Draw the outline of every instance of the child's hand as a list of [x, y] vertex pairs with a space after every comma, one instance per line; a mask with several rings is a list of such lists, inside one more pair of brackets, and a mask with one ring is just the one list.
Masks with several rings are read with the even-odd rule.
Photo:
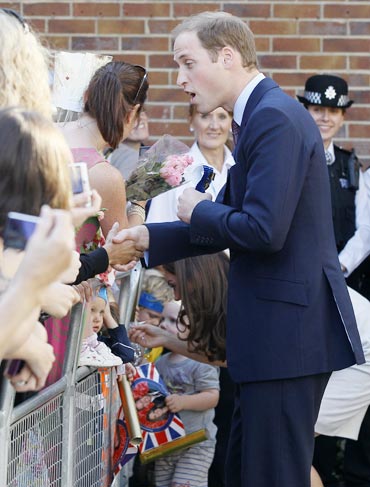
[[165, 401], [166, 404], [169, 409], [172, 413], [176, 413], [179, 412], [184, 409], [184, 402], [183, 400], [184, 396], [176, 394], [174, 394], [166, 396]]
[[136, 369], [134, 365], [130, 363], [126, 363], [125, 366], [126, 375], [129, 381], [132, 382], [136, 373]]
[[128, 364], [123, 364], [118, 366], [116, 370], [117, 370], [117, 374], [118, 376], [125, 375], [131, 383], [136, 373], [136, 369], [135, 368], [131, 363], [126, 363]]

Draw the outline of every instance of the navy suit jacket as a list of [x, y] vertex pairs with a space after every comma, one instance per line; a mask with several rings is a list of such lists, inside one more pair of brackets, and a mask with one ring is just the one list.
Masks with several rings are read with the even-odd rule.
[[230, 263], [226, 346], [228, 367], [234, 381], [241, 382], [297, 377], [337, 370], [365, 361], [352, 307], [337, 256], [332, 222], [329, 181], [321, 136], [311, 116], [303, 106], [285, 93], [270, 78], [265, 78], [253, 91], [245, 108], [238, 142], [234, 152], [236, 163], [229, 171], [227, 183], [215, 202], [203, 201], [196, 206], [189, 225], [178, 222], [148, 225], [150, 236], [149, 262], [151, 266], [197, 254], [213, 252], [225, 248], [230, 248]]

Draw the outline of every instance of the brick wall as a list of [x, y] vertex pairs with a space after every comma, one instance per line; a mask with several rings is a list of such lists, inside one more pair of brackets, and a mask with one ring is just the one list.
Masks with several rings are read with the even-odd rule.
[[84, 1], [38, 1], [23, 0], [16, 2], [0, 2], [0, 6], [6, 6], [19, 10], [53, 47], [57, 49], [106, 53], [114, 55], [115, 59], [122, 59], [146, 66], [149, 71], [150, 90], [147, 108], [150, 118], [150, 128], [152, 141], [164, 133], [170, 133], [190, 143], [192, 139], [186, 118], [188, 101], [181, 89], [176, 86], [176, 67], [172, 59], [170, 31], [184, 16], [206, 10], [225, 10], [247, 20], [255, 35], [261, 70], [275, 80], [292, 96], [301, 92], [306, 78], [315, 73], [330, 72], [344, 77], [349, 82], [351, 98], [356, 102], [347, 113], [346, 122], [337, 139], [345, 147], [354, 147], [363, 160], [370, 161], [370, 0], [262, 0], [218, 1], [180, 0], [124, 1], [120, 0]]

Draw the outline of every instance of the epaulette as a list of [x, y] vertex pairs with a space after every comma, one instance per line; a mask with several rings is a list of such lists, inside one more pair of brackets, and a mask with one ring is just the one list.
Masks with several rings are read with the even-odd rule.
[[335, 148], [340, 151], [348, 155], [350, 155], [352, 152], [357, 158], [357, 154], [356, 156], [354, 149], [349, 149], [351, 150], [346, 149], [341, 146], [334, 145]]

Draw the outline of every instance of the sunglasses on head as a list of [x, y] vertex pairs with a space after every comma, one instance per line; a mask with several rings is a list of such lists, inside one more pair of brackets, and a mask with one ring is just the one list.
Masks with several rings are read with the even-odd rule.
[[139, 69], [142, 73], [142, 79], [139, 87], [135, 96], [133, 104], [135, 105], [143, 88], [145, 81], [147, 80], [148, 74], [145, 68], [139, 65], [135, 65], [135, 68]]
[[29, 32], [29, 27], [27, 23], [23, 17], [17, 12], [11, 9], [7, 8], [1, 8], [0, 11], [2, 11], [8, 15], [16, 19], [22, 26], [25, 32]]

